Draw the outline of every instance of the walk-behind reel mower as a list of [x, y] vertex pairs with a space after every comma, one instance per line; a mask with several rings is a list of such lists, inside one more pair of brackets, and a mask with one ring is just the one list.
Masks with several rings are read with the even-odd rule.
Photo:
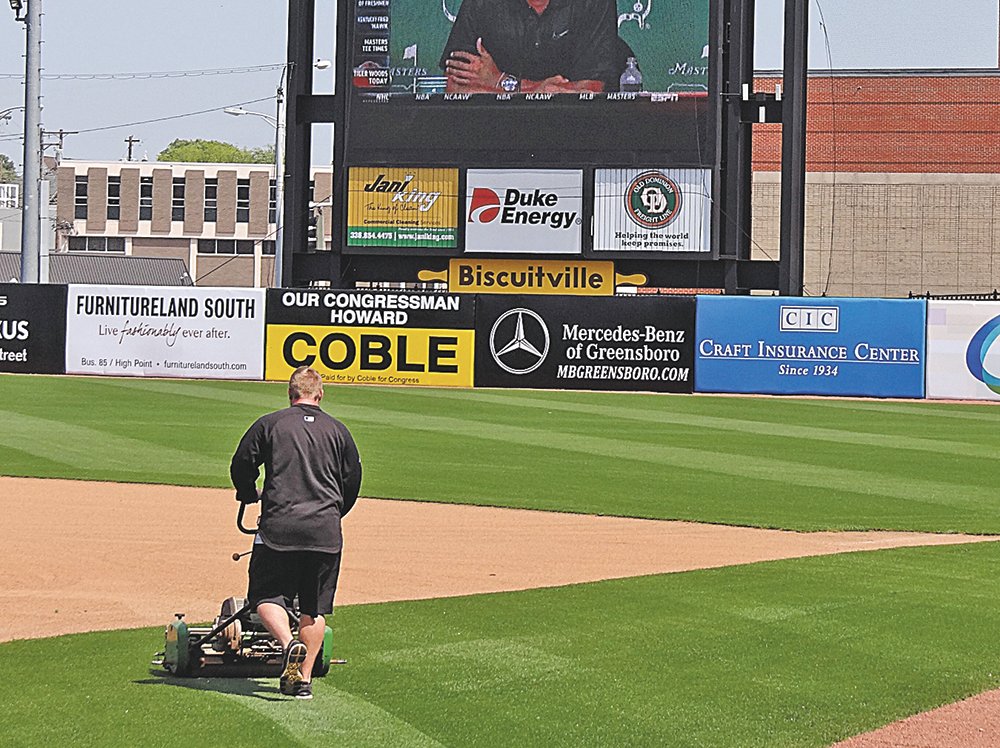
[[[268, 631], [259, 617], [244, 598], [231, 597], [223, 601], [220, 612], [211, 625], [202, 627], [190, 626], [183, 620], [184, 614], [180, 612], [165, 628], [165, 650], [157, 654], [152, 664], [161, 667], [173, 675], [184, 677], [278, 677], [282, 671], [283, 651], [281, 645]], [[327, 625], [324, 636], [324, 642], [314, 666], [313, 676], [325, 676], [331, 667], [332, 629]], [[236, 524], [242, 533], [256, 535], [255, 529], [245, 527], [243, 520], [246, 505], [241, 503]], [[297, 598], [290, 612], [292, 634], [297, 637], [299, 611]], [[237, 561], [248, 553], [233, 553], [233, 560]]]

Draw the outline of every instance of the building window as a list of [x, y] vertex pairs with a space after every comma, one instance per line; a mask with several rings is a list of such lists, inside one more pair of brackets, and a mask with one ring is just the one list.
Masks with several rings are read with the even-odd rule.
[[108, 176], [108, 183], [107, 216], [108, 220], [119, 220], [120, 216], [121, 196], [121, 176]]
[[218, 193], [218, 178], [206, 178], [205, 182], [204, 197], [204, 222], [217, 222]]
[[215, 239], [198, 239], [198, 250], [199, 254], [233, 255], [253, 255], [255, 240]]
[[271, 224], [276, 224], [277, 208], [277, 196], [276, 183], [274, 179], [269, 180], [269, 203], [268, 222]]
[[183, 221], [185, 209], [184, 207], [185, 199], [185, 177], [174, 177], [172, 181], [172, 205], [171, 221]]
[[88, 207], [88, 177], [77, 175], [75, 179], [74, 208], [74, 218], [83, 220], [87, 219]]
[[265, 240], [260, 242], [262, 255], [268, 255], [273, 256], [275, 253], [275, 242], [272, 240]]
[[122, 237], [103, 237], [71, 236], [69, 239], [69, 251], [102, 252], [106, 252], [125, 253], [125, 239]]
[[249, 223], [250, 217], [250, 179], [238, 179], [237, 186], [236, 219], [237, 223]]
[[153, 204], [153, 177], [140, 177], [139, 220], [152, 220]]

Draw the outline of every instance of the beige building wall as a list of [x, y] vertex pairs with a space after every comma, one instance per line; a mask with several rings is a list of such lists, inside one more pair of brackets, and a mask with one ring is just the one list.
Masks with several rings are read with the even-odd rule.
[[139, 206], [140, 174], [139, 169], [133, 168], [121, 169], [121, 198], [120, 217], [118, 225], [119, 231], [123, 233], [136, 233], [139, 228]]
[[[1000, 174], [941, 174], [809, 173], [807, 177], [804, 284], [807, 295], [878, 297], [906, 297], [910, 292], [939, 294], [986, 293], [1000, 287]], [[756, 172], [753, 178], [753, 259], [779, 259], [780, 205], [780, 174], [773, 172]]]
[[221, 256], [199, 255], [197, 263], [197, 276], [195, 285], [202, 286], [254, 287], [254, 258], [250, 256]]
[[106, 168], [93, 167], [87, 171], [87, 199], [88, 211], [86, 224], [88, 232], [100, 233], [104, 231], [107, 223], [108, 183], [107, 181], [108, 172]]

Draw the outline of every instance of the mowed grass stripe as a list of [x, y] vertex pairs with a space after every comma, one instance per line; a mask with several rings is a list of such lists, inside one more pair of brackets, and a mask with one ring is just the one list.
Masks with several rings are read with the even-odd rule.
[[[327, 409], [349, 423], [362, 449], [367, 473], [362, 491], [371, 496], [801, 529], [895, 529], [984, 533], [1000, 533], [1000, 507], [990, 492], [997, 466], [988, 450], [1000, 453], [1000, 433], [991, 422], [923, 420], [917, 415], [870, 414], [815, 408], [809, 400], [662, 396], [639, 394], [419, 390], [335, 386], [328, 389]], [[286, 385], [278, 383], [226, 382], [94, 378], [0, 377], [3, 408], [22, 417], [5, 436], [8, 446], [26, 445], [40, 455], [9, 450], [0, 470], [12, 474], [228, 487], [228, 459], [250, 421], [285, 402]], [[71, 464], [59, 462], [62, 439], [70, 446]], [[194, 455], [181, 467], [178, 452]], [[83, 441], [94, 459], [87, 467]], [[104, 432], [110, 434], [110, 447], [101, 447]]]
[[[602, 437], [453, 417], [358, 406], [338, 402], [332, 409], [340, 418], [353, 423], [371, 423], [406, 430], [437, 433], [563, 451], [585, 455], [590, 459], [602, 458], [637, 461], [678, 469], [693, 470], [752, 480], [772, 481], [778, 478], [784, 483], [802, 488], [827, 489], [834, 487], [845, 492], [919, 501], [944, 506], [978, 506], [993, 499], [996, 491], [990, 486], [965, 486], [958, 492], [952, 483], [882, 474], [872, 471], [828, 467], [759, 456], [749, 460], [737, 460], [728, 452]], [[180, 386], [188, 396], [244, 402], [257, 402], [256, 397], [244, 398], [237, 393], [221, 392], [210, 387], [164, 382], [151, 382], [151, 391], [181, 394]], [[502, 405], [509, 402], [501, 398]]]
[[[142, 472], [145, 468], [138, 456], [148, 452], [153, 445], [148, 439], [125, 437], [114, 433], [109, 429], [101, 429], [0, 409], [0, 421], [5, 425], [0, 431], [0, 445], [56, 463], [88, 471], [96, 465], [125, 473]], [[157, 465], [164, 470], [188, 473], [193, 468], [197, 470], [210, 469], [215, 463], [209, 456], [196, 451], [190, 451], [157, 444], [155, 450]], [[38, 434], [41, 438], [25, 439], [24, 434]]]
[[994, 460], [1000, 459], [1000, 454], [991, 446], [912, 436], [877, 434], [857, 431], [695, 414], [688, 414], [658, 410], [639, 409], [537, 398], [527, 393], [507, 394], [476, 392], [472, 395], [438, 390], [432, 392], [413, 390], [409, 394], [437, 399], [467, 400], [514, 407], [587, 414], [612, 419], [621, 419], [658, 424], [670, 424], [710, 430], [795, 439], [805, 439], [832, 443], [908, 450], [938, 454], [942, 453]]
[[[502, 594], [339, 608], [334, 620], [336, 655], [350, 662], [315, 683], [316, 698], [307, 705], [276, 701], [275, 681], [167, 679], [147, 672], [148, 657], [162, 645], [162, 628], [0, 644], [0, 728], [13, 745], [190, 745], [209, 724], [213, 745], [248, 745], [287, 737], [292, 744], [397, 745], [493, 746], [498, 745], [608, 746], [819, 746], [1000, 685], [1000, 644], [994, 625], [1000, 613], [1000, 545], [990, 544], [859, 553]], [[37, 678], [38, 663], [60, 662], [59, 678]]]

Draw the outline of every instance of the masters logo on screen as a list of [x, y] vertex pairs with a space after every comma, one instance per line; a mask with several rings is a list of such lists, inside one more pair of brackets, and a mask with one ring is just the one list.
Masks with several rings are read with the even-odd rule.
[[349, 195], [348, 246], [419, 247], [455, 247], [457, 239], [458, 209], [458, 169], [400, 169], [373, 167], [375, 168], [350, 168]]
[[625, 208], [630, 219], [638, 226], [649, 229], [659, 229], [670, 225], [679, 215], [682, 202], [680, 189], [674, 181], [658, 171], [652, 171], [641, 174], [631, 181], [625, 195]]

